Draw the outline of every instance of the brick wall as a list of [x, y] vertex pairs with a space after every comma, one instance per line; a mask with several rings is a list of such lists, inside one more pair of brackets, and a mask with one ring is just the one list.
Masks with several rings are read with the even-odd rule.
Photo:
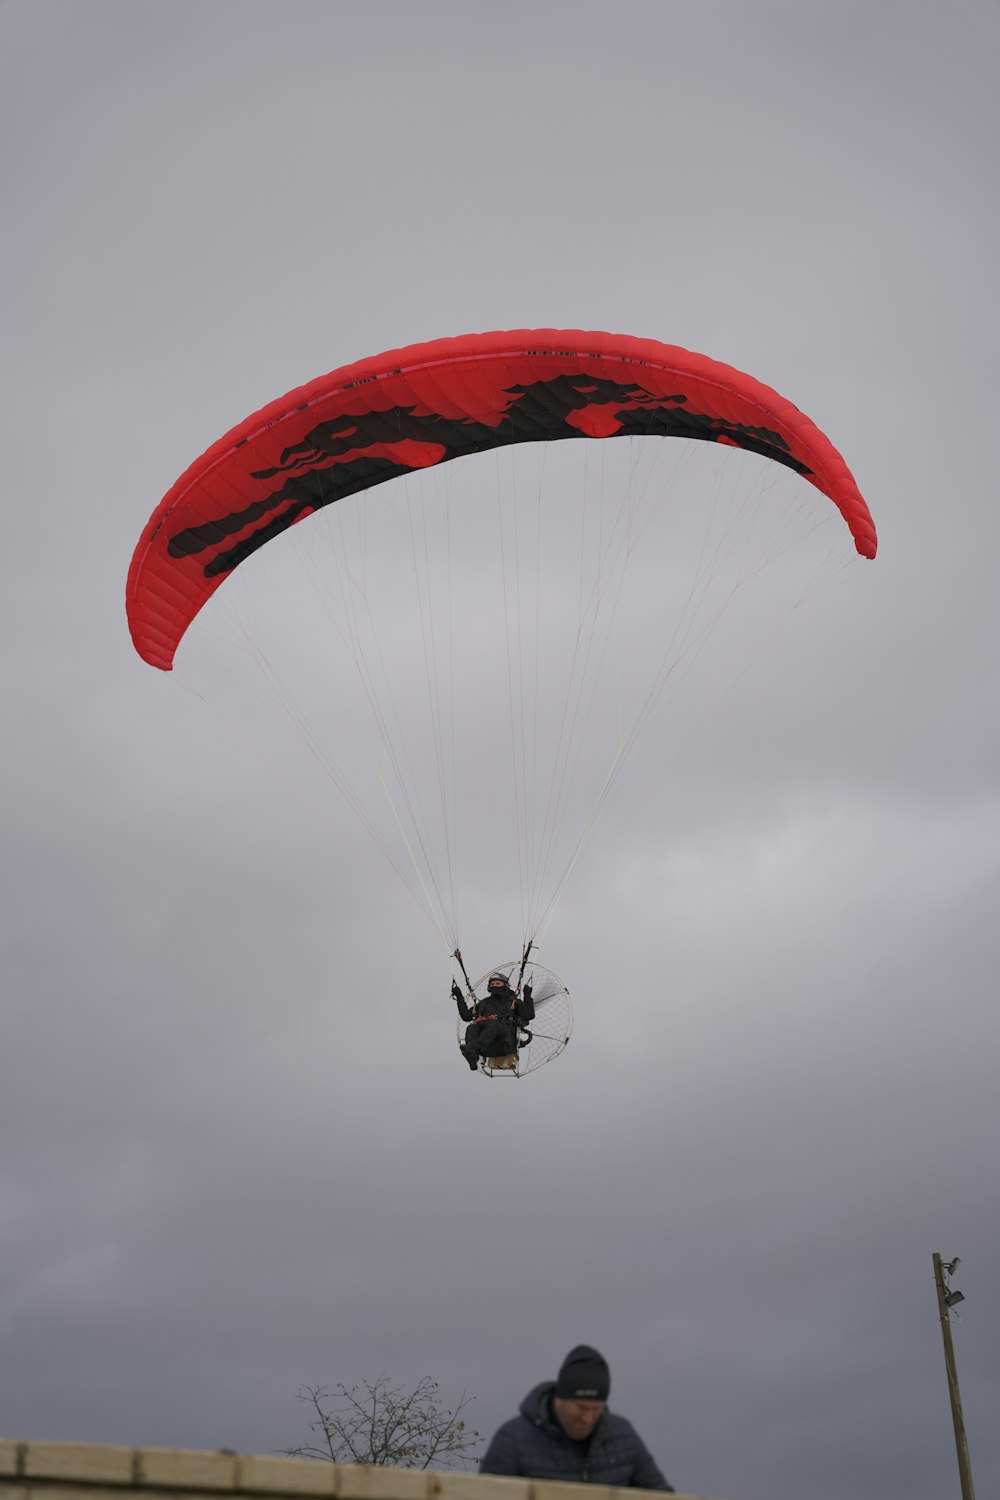
[[[634, 1492], [593, 1485], [579, 1486], [457, 1472], [423, 1471], [332, 1464], [289, 1458], [155, 1448], [134, 1449], [92, 1444], [33, 1442], [0, 1439], [0, 1500], [127, 1500], [126, 1492], [143, 1491], [142, 1500], [217, 1500], [221, 1495], [279, 1497], [283, 1500], [438, 1500], [585, 1500], [634, 1500]], [[681, 1496], [677, 1500], [702, 1500], [706, 1497]]]

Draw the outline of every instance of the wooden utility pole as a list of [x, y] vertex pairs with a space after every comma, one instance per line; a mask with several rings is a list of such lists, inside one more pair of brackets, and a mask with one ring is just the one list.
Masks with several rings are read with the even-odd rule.
[[[948, 1296], [945, 1283], [943, 1263], [940, 1254], [934, 1253], [933, 1258], [934, 1273], [942, 1335], [959, 1470], [962, 1500], [975, 1500], [970, 1459], [962, 1411], [950, 1322]], [[949, 1273], [956, 1262], [949, 1263]]]

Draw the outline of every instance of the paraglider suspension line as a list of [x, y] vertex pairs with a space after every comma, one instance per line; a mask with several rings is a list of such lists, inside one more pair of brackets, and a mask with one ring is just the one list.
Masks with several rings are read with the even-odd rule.
[[457, 946], [451, 956], [457, 961], [466, 984], [467, 992], [471, 998], [475, 999], [475, 992], [464, 965], [460, 950]]
[[520, 993], [524, 975], [530, 952], [534, 946], [534, 940], [529, 940], [524, 949], [522, 957], [516, 990], [517, 993]]

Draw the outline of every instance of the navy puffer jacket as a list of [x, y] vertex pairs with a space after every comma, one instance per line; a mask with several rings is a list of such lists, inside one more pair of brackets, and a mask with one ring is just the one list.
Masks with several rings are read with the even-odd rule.
[[524, 1476], [544, 1480], [628, 1487], [674, 1492], [668, 1483], [631, 1423], [606, 1408], [588, 1441], [570, 1439], [556, 1421], [550, 1405], [555, 1383], [551, 1381], [537, 1385], [521, 1404], [518, 1416], [503, 1424], [494, 1435], [480, 1464], [481, 1474]]

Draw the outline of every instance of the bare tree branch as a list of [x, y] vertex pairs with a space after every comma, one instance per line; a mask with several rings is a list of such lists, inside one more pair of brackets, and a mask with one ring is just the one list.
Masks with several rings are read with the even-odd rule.
[[463, 1390], [453, 1410], [443, 1407], [437, 1382], [425, 1375], [410, 1392], [401, 1386], [392, 1386], [387, 1375], [381, 1373], [372, 1383], [366, 1380], [349, 1388], [340, 1383], [333, 1389], [302, 1386], [297, 1396], [311, 1408], [310, 1431], [317, 1435], [317, 1441], [284, 1451], [287, 1455], [322, 1461], [426, 1469], [434, 1460], [438, 1467], [465, 1466], [473, 1461], [482, 1436], [468, 1427], [461, 1414], [473, 1399]]

